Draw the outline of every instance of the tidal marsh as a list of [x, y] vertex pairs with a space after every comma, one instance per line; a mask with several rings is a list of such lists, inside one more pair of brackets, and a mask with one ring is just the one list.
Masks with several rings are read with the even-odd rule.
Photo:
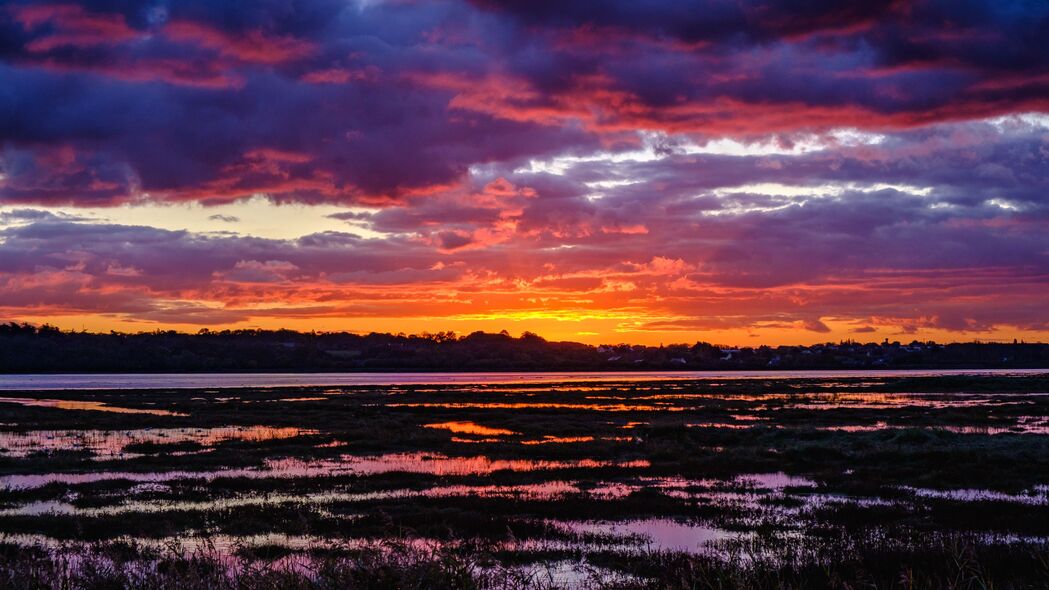
[[1049, 439], [1049, 375], [1031, 375], [590, 381], [499, 384], [477, 383], [20, 392], [0, 395], [0, 583], [10, 587], [86, 587], [100, 581], [131, 587], [167, 587], [177, 572], [203, 587], [381, 587], [383, 580], [395, 584], [476, 587], [842, 587], [863, 584], [885, 587], [1045, 587], [1049, 582]]

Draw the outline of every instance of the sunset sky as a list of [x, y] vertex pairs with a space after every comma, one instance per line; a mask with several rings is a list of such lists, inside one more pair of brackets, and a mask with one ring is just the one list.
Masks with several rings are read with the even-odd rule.
[[97, 331], [250, 327], [393, 332], [531, 330], [549, 338], [601, 343], [713, 342], [740, 345], [896, 340], [1049, 340], [1049, 3], [1038, 1], [878, 1], [413, 0], [175, 1], [0, 2], [0, 318]]

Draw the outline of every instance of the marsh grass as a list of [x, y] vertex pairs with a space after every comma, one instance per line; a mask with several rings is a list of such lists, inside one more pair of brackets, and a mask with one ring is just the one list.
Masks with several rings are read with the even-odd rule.
[[174, 546], [160, 550], [143, 548], [132, 543], [116, 542], [93, 544], [74, 550], [59, 549], [47, 550], [4, 545], [0, 550], [0, 589], [51, 590], [125, 589], [134, 590], [217, 590], [266, 589], [311, 590], [406, 588], [492, 589], [540, 589], [554, 587], [553, 580], [538, 569], [504, 567], [487, 559], [484, 554], [449, 546], [425, 548], [404, 541], [387, 540], [332, 556], [313, 557], [287, 554], [244, 557], [223, 552], [208, 544], [187, 552]]
[[[514, 559], [504, 560], [482, 544], [471, 542], [424, 545], [404, 539], [387, 539], [359, 546], [308, 553], [290, 552], [284, 548], [263, 546], [227, 553], [208, 543], [189, 551], [176, 547], [148, 548], [126, 541], [47, 549], [0, 544], [0, 588], [35, 590], [129, 589], [134, 590], [313, 590], [403, 588], [516, 589], [591, 588], [601, 590], [696, 589], [840, 589], [961, 590], [1049, 588], [1049, 548], [1045, 545], [974, 545], [959, 538], [946, 538], [939, 544], [922, 547], [836, 550], [832, 547], [792, 549], [786, 545], [731, 557], [637, 550], [592, 552], [585, 558], [565, 552], [517, 553]], [[539, 563], [566, 563], [567, 573], [554, 574]]]

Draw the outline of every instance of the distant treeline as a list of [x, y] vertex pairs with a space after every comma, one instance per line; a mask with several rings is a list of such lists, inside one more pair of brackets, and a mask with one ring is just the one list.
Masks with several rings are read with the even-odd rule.
[[305, 333], [286, 330], [202, 330], [196, 334], [162, 331], [135, 334], [68, 332], [49, 326], [9, 323], [0, 325], [0, 373], [61, 372], [213, 372], [338, 371], [474, 371], [497, 370], [544, 371], [715, 370], [911, 368], [1049, 368], [1049, 344], [1009, 343], [960, 343], [940, 345], [932, 342], [832, 343], [809, 346], [767, 346], [735, 348], [704, 343], [657, 346], [626, 345], [596, 346], [571, 342], [551, 342], [529, 332], [516, 339], [507, 333], [473, 333], [462, 337], [449, 332], [415, 335], [374, 333], [366, 335], [347, 333]]

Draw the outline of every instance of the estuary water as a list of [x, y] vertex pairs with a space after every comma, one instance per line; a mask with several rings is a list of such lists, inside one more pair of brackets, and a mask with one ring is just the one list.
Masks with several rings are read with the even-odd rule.
[[1030, 375], [1049, 373], [1049, 369], [932, 369], [928, 370], [815, 370], [793, 371], [650, 371], [628, 372], [397, 372], [375, 373], [208, 373], [186, 374], [34, 374], [0, 375], [0, 391], [160, 389], [219, 389], [252, 387], [429, 385], [541, 383], [583, 382], [754, 379], [798, 379], [872, 378], [971, 375], [977, 376]]

